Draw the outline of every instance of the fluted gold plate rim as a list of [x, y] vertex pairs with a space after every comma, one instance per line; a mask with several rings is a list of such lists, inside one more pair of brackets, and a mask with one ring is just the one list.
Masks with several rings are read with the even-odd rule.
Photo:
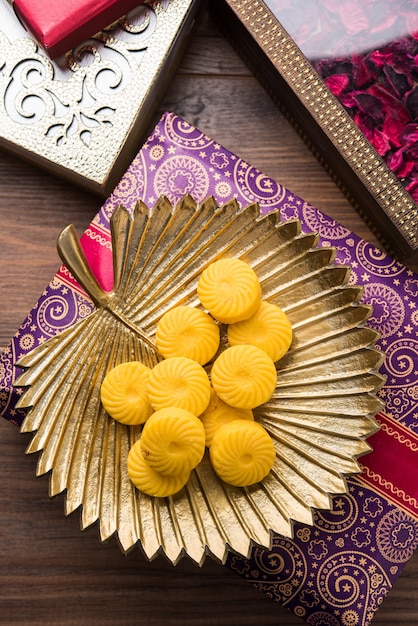
[[[319, 247], [316, 233], [303, 233], [300, 220], [281, 221], [278, 211], [262, 215], [257, 203], [241, 208], [235, 200], [219, 207], [211, 197], [199, 205], [188, 195], [174, 207], [163, 196], [151, 210], [141, 201], [131, 214], [120, 206], [111, 217], [114, 275], [113, 292], [103, 292], [88, 265], [75, 232], [71, 225], [61, 233], [57, 244], [64, 262], [95, 303], [96, 311], [22, 357], [16, 365], [24, 370], [15, 385], [27, 388], [18, 405], [28, 411], [21, 431], [34, 433], [27, 452], [39, 452], [37, 476], [50, 472], [50, 496], [65, 492], [65, 513], [80, 509], [82, 529], [97, 523], [103, 542], [115, 534], [124, 552], [139, 544], [149, 560], [162, 553], [174, 564], [185, 554], [201, 565], [208, 554], [224, 562], [229, 550], [248, 556], [253, 544], [270, 547], [273, 532], [292, 537], [294, 522], [312, 525], [314, 509], [330, 509], [332, 494], [347, 493], [346, 477], [361, 472], [358, 458], [372, 450], [366, 439], [378, 428], [374, 415], [384, 407], [377, 393], [384, 381], [378, 372], [384, 356], [375, 346], [378, 333], [366, 325], [372, 309], [361, 303], [362, 287], [349, 284], [350, 268], [335, 263], [335, 249]], [[262, 285], [263, 297], [283, 307], [293, 325], [293, 341], [289, 353], [277, 363], [278, 381], [273, 397], [254, 413], [272, 436], [277, 451], [273, 470], [263, 482], [244, 489], [224, 484], [213, 471], [207, 453], [183, 490], [168, 498], [151, 498], [135, 489], [127, 476], [126, 463], [129, 450], [142, 429], [117, 423], [106, 414], [100, 402], [100, 384], [109, 369], [124, 360], [140, 360], [152, 367], [160, 360], [153, 341], [157, 322], [166, 311], [178, 304], [201, 306], [196, 295], [197, 280], [204, 267], [223, 255], [240, 257], [254, 268]]]

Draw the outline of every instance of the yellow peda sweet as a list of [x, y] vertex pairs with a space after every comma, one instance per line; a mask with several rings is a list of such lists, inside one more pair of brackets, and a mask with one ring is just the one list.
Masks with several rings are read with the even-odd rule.
[[171, 357], [162, 361], [152, 368], [148, 382], [148, 394], [151, 404], [155, 410], [167, 407], [178, 407], [189, 411], [195, 415], [199, 415], [208, 407], [210, 396], [210, 383], [207, 373], [200, 364], [186, 357]]
[[212, 388], [210, 402], [207, 408], [199, 417], [203, 424], [206, 436], [206, 446], [210, 447], [215, 433], [221, 426], [233, 420], [240, 419], [253, 420], [254, 416], [251, 409], [243, 409], [231, 406], [222, 401], [217, 395], [215, 391]]
[[248, 319], [229, 325], [227, 331], [229, 345], [247, 344], [254, 345], [264, 350], [271, 358], [275, 362], [282, 358], [289, 348], [292, 341], [292, 327], [288, 317], [281, 308], [267, 301], [262, 301], [255, 314]]
[[178, 475], [184, 475], [199, 464], [205, 452], [205, 432], [202, 422], [194, 415], [188, 411], [174, 407], [157, 410], [148, 420], [144, 426], [140, 440], [141, 452], [148, 465], [160, 474], [165, 476]]
[[130, 479], [137, 489], [150, 496], [157, 497], [164, 497], [172, 495], [176, 493], [185, 486], [189, 479], [189, 473], [166, 476], [160, 474], [150, 467], [144, 458], [141, 451], [140, 440], [138, 440], [129, 451], [127, 463], [128, 474]]
[[101, 401], [106, 412], [113, 418], [122, 423], [130, 425], [135, 425], [144, 423], [153, 412], [148, 396], [147, 388], [149, 375], [151, 370], [141, 362], [136, 361], [122, 363], [110, 370], [105, 377], [101, 386]]
[[217, 321], [228, 324], [246, 319], [255, 313], [261, 301], [261, 287], [255, 271], [244, 261], [234, 258], [224, 258], [211, 263], [202, 273], [198, 281], [197, 292], [201, 303]]
[[190, 306], [177, 306], [165, 313], [157, 324], [156, 333], [156, 339], [157, 349], [164, 358], [182, 356], [190, 358], [203, 365], [210, 361], [218, 350], [220, 338], [219, 328], [213, 318], [203, 311]]
[[240, 487], [248, 486], [259, 482], [265, 478], [272, 468], [275, 457], [275, 450], [273, 442], [266, 430], [258, 422], [245, 420], [235, 420], [219, 428], [215, 434], [209, 452], [211, 462], [216, 473], [222, 480], [229, 484]]
[[272, 360], [264, 351], [257, 347], [245, 344], [229, 347], [219, 355], [212, 366], [211, 377], [213, 387], [220, 398], [229, 405], [241, 408], [254, 408], [270, 399], [275, 389], [277, 378], [276, 368]]

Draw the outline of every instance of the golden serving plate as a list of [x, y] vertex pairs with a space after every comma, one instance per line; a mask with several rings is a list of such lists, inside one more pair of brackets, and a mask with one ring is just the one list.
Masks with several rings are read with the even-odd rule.
[[[378, 428], [373, 416], [383, 407], [376, 395], [384, 380], [377, 372], [384, 356], [374, 346], [378, 334], [365, 324], [372, 308], [359, 303], [362, 288], [348, 284], [350, 268], [334, 264], [335, 250], [318, 247], [315, 233], [302, 233], [299, 220], [280, 222], [279, 212], [261, 216], [257, 203], [241, 209], [235, 200], [219, 208], [212, 197], [199, 206], [187, 195], [174, 209], [166, 198], [160, 198], [152, 211], [139, 202], [132, 216], [120, 206], [111, 218], [115, 286], [110, 294], [103, 292], [91, 272], [72, 225], [63, 231], [57, 245], [64, 262], [93, 299], [97, 309], [89, 316], [33, 350], [16, 364], [25, 369], [15, 384], [28, 387], [18, 405], [29, 410], [21, 430], [35, 433], [27, 452], [41, 452], [36, 475], [50, 472], [50, 496], [66, 491], [66, 514], [81, 507], [82, 529], [98, 521], [102, 541], [115, 534], [126, 552], [139, 542], [149, 560], [163, 552], [173, 564], [186, 554], [201, 565], [208, 553], [224, 562], [228, 549], [247, 556], [253, 543], [269, 547], [272, 531], [292, 537], [292, 521], [312, 524], [312, 509], [330, 509], [330, 495], [347, 492], [345, 476], [360, 472], [357, 458], [371, 449], [365, 439]], [[123, 361], [135, 359], [152, 366], [160, 360], [154, 344], [155, 325], [166, 311], [180, 303], [200, 307], [196, 292], [197, 280], [205, 266], [223, 256], [241, 257], [254, 268], [262, 285], [263, 297], [283, 307], [292, 322], [294, 337], [289, 353], [277, 364], [278, 384], [271, 400], [256, 410], [256, 417], [273, 437], [277, 454], [273, 470], [263, 482], [245, 489], [224, 484], [213, 471], [207, 456], [192, 474], [187, 486], [174, 497], [152, 498], [133, 488], [126, 470], [127, 453], [140, 434], [140, 428], [119, 424], [106, 414], [100, 402], [100, 385], [108, 370]]]

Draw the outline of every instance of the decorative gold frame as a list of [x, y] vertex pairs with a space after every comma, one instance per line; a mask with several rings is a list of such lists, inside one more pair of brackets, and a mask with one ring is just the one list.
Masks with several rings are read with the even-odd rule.
[[212, 4], [214, 13], [225, 33], [268, 89], [273, 98], [282, 105], [307, 142], [349, 197], [352, 202], [387, 247], [391, 253], [414, 269], [418, 269], [418, 207], [396, 176], [387, 166], [319, 76], [293, 39], [262, 0], [215, 0]]

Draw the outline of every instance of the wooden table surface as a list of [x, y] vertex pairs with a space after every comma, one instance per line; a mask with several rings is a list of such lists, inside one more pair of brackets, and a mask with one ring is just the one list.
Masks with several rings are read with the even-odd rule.
[[[184, 559], [175, 568], [161, 557], [149, 563], [138, 548], [125, 557], [114, 540], [101, 546], [96, 528], [80, 532], [78, 513], [65, 518], [62, 498], [48, 499], [48, 478], [35, 479], [36, 455], [25, 456], [27, 437], [19, 433], [17, 427], [0, 418], [0, 625], [35, 625], [126, 626], [137, 624], [176, 626], [238, 626], [297, 625], [303, 622], [250, 586], [226, 568], [208, 559], [201, 568]], [[152, 127], [164, 110], [174, 111], [261, 170], [368, 240], [376, 243], [375, 238], [205, 13], [191, 46], [154, 117]], [[72, 222], [81, 234], [100, 207], [101, 200], [5, 153], [0, 153], [0, 347], [6, 345], [59, 266], [55, 245], [57, 235], [64, 226]], [[372, 622], [374, 626], [401, 624], [415, 626], [418, 622], [418, 557], [417, 553], [407, 565]]]

